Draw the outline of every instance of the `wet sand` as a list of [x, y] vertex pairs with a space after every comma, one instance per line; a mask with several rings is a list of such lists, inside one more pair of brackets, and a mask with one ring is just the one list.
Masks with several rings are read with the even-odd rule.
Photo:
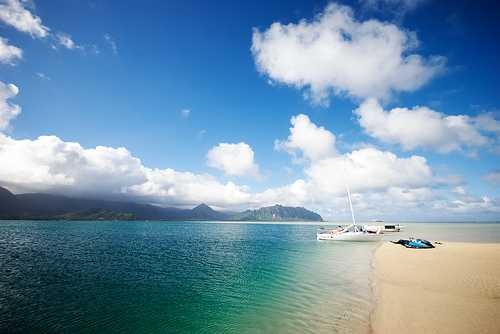
[[375, 267], [374, 276], [376, 303], [371, 319], [373, 332], [382, 334], [401, 333], [500, 333], [500, 244], [462, 243], [445, 243], [433, 249], [414, 250], [386, 242], [376, 250], [374, 262]]

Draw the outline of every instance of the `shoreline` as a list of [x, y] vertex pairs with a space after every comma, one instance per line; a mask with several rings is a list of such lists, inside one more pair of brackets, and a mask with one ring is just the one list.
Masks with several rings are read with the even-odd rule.
[[423, 333], [500, 333], [500, 243], [469, 243], [445, 242], [434, 249], [422, 250], [407, 249], [399, 245], [384, 242], [376, 248], [372, 261], [373, 269], [371, 280], [373, 305], [369, 318], [369, 329], [371, 333], [381, 333], [386, 334], [417, 331]]

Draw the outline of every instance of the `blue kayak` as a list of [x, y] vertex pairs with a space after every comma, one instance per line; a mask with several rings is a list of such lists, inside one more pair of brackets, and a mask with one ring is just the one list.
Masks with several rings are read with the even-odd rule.
[[407, 248], [420, 249], [426, 249], [435, 248], [435, 246], [430, 242], [426, 240], [422, 239], [401, 239], [396, 242], [395, 241], [391, 241], [396, 244], [400, 244]]

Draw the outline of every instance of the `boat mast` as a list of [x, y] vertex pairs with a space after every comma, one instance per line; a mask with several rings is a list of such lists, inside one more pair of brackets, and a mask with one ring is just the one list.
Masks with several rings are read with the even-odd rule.
[[353, 224], [355, 227], [356, 223], [353, 210], [350, 191], [346, 178], [346, 160], [344, 157], [343, 162], [344, 181], [346, 189], [349, 203], [352, 219]]
[[356, 225], [356, 223], [354, 215], [353, 208], [352, 204], [350, 191], [349, 187], [346, 182], [345, 184], [348, 198], [350, 208], [352, 219], [353, 225]]

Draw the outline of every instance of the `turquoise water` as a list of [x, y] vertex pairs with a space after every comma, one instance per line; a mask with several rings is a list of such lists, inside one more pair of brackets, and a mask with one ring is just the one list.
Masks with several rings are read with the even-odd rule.
[[[368, 333], [371, 303], [370, 274], [371, 256], [377, 245], [369, 243], [348, 243], [316, 242], [315, 235], [317, 226], [306, 224], [263, 224], [164, 222], [5, 222], [0, 222], [0, 332], [36, 333], [47, 332], [70, 333], [357, 333]], [[500, 242], [500, 225], [441, 224], [437, 225], [407, 224], [407, 233], [427, 233], [419, 236], [444, 240], [443, 236], [452, 235], [454, 240], [467, 242], [463, 232], [482, 230], [483, 241]]]

